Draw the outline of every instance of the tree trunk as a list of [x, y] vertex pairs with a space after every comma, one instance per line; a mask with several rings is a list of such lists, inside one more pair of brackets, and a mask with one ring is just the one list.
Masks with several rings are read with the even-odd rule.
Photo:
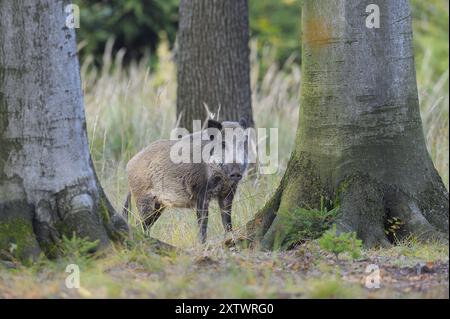
[[247, 0], [181, 0], [179, 9], [178, 64], [177, 115], [181, 117], [180, 126], [192, 131], [192, 120], [204, 120], [208, 117], [204, 105], [205, 103], [210, 111], [217, 114], [220, 106], [220, 120], [230, 120], [237, 121], [243, 118], [253, 127], [253, 122], [251, 104], [249, 49], [248, 5]]
[[122, 218], [117, 215], [103, 192], [95, 173], [89, 152], [74, 29], [66, 27], [66, 14], [63, 9], [70, 1], [38, 0], [15, 1], [11, 0], [0, 0], [0, 247], [1, 257], [27, 259], [43, 252], [54, 257], [58, 252], [57, 245], [62, 235], [86, 238], [92, 241], [98, 240], [101, 246], [107, 245], [110, 239], [127, 230], [127, 226]]
[[366, 28], [366, 7], [374, 1], [356, 0], [318, 1], [305, 0], [302, 12], [303, 52], [301, 99], [300, 117], [295, 147], [284, 176], [273, 197], [248, 225], [248, 232], [266, 248], [280, 247], [286, 237], [289, 212], [297, 208], [318, 208], [321, 202], [325, 202], [329, 208], [340, 206], [336, 222], [338, 231], [343, 232], [355, 231], [366, 246], [389, 245], [385, 227], [388, 218], [398, 217], [402, 224], [396, 238], [412, 234], [422, 238], [448, 238], [449, 197], [441, 179], [434, 167], [426, 148], [420, 115], [414, 63], [410, 7], [407, 0], [379, 1], [381, 20], [380, 28]]

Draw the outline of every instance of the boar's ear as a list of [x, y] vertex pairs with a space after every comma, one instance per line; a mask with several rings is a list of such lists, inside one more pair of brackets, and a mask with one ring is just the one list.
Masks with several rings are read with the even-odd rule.
[[217, 128], [218, 130], [222, 130], [222, 124], [219, 122], [215, 120], [211, 119], [209, 119], [207, 123], [207, 128]]
[[248, 124], [246, 120], [247, 119], [241, 118], [239, 122], [239, 124], [243, 129], [247, 129], [248, 128]]

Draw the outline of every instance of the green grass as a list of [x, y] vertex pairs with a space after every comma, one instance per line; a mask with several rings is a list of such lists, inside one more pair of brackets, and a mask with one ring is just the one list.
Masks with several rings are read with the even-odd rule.
[[316, 279], [309, 280], [307, 285], [307, 293], [309, 298], [316, 299], [350, 299], [361, 298], [363, 295], [362, 288], [356, 285], [352, 285], [344, 281], [338, 277], [329, 276], [326, 276]]
[[410, 237], [399, 242], [391, 248], [387, 249], [373, 249], [367, 252], [368, 255], [373, 254], [381, 258], [385, 257], [391, 260], [392, 264], [398, 266], [411, 266], [420, 262], [435, 262], [449, 259], [449, 246], [438, 241], [431, 241], [427, 243], [423, 243], [419, 241], [414, 237]]

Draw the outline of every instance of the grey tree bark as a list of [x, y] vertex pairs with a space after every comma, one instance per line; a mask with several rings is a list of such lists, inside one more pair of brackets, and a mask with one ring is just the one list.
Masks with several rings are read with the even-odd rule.
[[127, 226], [123, 219], [117, 215], [106, 197], [97, 178], [90, 158], [74, 29], [67, 28], [64, 7], [71, 1], [39, 0], [0, 0], [0, 251], [3, 258], [15, 257], [22, 259], [32, 258], [43, 252], [50, 256], [58, 255], [58, 244], [62, 234], [71, 237], [74, 233], [79, 237], [100, 242], [100, 247], [107, 246], [111, 239], [120, 238], [122, 233], [127, 231]]
[[178, 68], [177, 83], [177, 115], [181, 117], [180, 126], [192, 131], [192, 120], [204, 120], [208, 117], [204, 105], [204, 102], [212, 113], [217, 113], [220, 105], [220, 120], [232, 120], [237, 121], [243, 118], [253, 127], [253, 121], [251, 103], [249, 48], [248, 4], [246, 0], [181, 0], [179, 10], [179, 23], [177, 61]]
[[410, 7], [407, 0], [378, 1], [381, 16], [380, 28], [366, 28], [366, 7], [374, 1], [368, 0], [335, 0], [325, 1], [305, 0], [302, 11], [303, 55], [300, 117], [295, 146], [286, 173], [272, 198], [248, 225], [248, 231], [266, 248], [282, 245], [288, 230], [288, 213], [298, 207], [307, 208], [319, 208], [321, 201], [325, 201], [329, 209], [339, 205], [339, 214], [336, 222], [338, 231], [343, 232], [355, 231], [367, 246], [388, 245], [393, 238], [388, 238], [385, 232], [387, 218], [398, 217], [402, 224], [396, 236], [402, 238], [412, 234], [424, 239], [441, 238], [448, 240], [449, 197], [440, 177], [434, 167], [426, 148], [420, 116], [414, 61]]

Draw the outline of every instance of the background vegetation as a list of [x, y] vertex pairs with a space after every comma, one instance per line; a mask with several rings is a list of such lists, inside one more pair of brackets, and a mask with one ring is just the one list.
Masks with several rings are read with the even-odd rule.
[[[173, 48], [176, 38], [179, 0], [74, 0], [81, 8], [82, 27], [78, 31], [78, 39], [83, 48], [80, 52], [82, 60], [89, 55], [94, 55], [100, 64], [106, 42], [111, 38], [115, 38], [113, 49], [113, 56], [119, 49], [126, 48], [127, 60], [141, 57], [146, 54], [154, 53], [159, 42], [168, 39], [169, 47]], [[281, 64], [294, 54], [297, 63], [300, 58], [300, 42], [301, 0], [249, 0], [250, 22], [251, 37], [258, 39], [258, 52], [262, 51], [266, 45], [270, 46]], [[414, 22], [414, 33], [416, 44], [416, 57], [421, 61], [429, 50], [433, 50], [433, 59], [429, 62], [437, 77], [448, 69], [448, 1], [442, 0], [431, 0], [427, 1], [411, 0]]]
[[168, 37], [169, 43], [173, 44], [175, 40], [177, 29], [178, 7], [178, 0], [76, 0], [73, 2], [80, 7], [80, 21], [82, 21], [82, 27], [78, 29], [78, 39], [82, 49], [80, 53], [82, 61], [88, 54], [93, 56], [97, 65], [101, 63], [101, 58], [108, 40], [114, 37], [113, 55], [121, 49], [125, 50], [125, 60], [129, 62], [134, 59], [139, 59], [144, 55], [149, 56], [149, 52], [154, 52], [162, 35]]
[[[112, 116], [115, 121], [122, 119], [124, 125], [130, 127], [120, 135], [112, 129], [116, 123], [97, 117], [108, 134], [103, 137], [98, 130], [91, 140], [95, 154], [101, 154], [101, 159], [125, 160], [148, 142], [167, 135], [173, 124], [175, 95], [175, 68], [173, 59], [176, 37], [179, 0], [76, 0], [81, 9], [81, 28], [77, 30], [80, 50], [80, 58], [84, 66], [84, 77], [91, 80], [89, 93], [94, 92], [92, 85], [101, 88], [104, 82], [110, 83], [109, 76], [130, 85], [136, 80], [135, 76], [148, 82], [136, 82], [138, 93], [126, 86], [126, 98], [141, 99], [140, 104], [130, 101], [119, 101], [109, 104], [107, 118]], [[288, 156], [296, 126], [300, 75], [300, 32], [301, 0], [249, 0], [252, 43], [252, 71], [254, 112], [259, 119], [257, 126], [280, 127], [282, 164]], [[448, 53], [449, 5], [447, 0], [411, 0], [412, 7], [417, 75], [423, 122], [429, 150], [436, 165], [448, 189]], [[152, 120], [156, 127], [145, 127], [143, 131], [136, 127]], [[99, 117], [101, 107], [87, 104], [88, 111], [94, 107]], [[269, 122], [265, 112], [276, 115], [274, 120]], [[165, 117], [163, 122], [156, 121], [154, 114]], [[149, 97], [156, 94], [159, 100], [152, 102]], [[134, 119], [131, 114], [136, 111], [137, 106], [141, 107]], [[113, 112], [114, 104], [118, 108]]]

